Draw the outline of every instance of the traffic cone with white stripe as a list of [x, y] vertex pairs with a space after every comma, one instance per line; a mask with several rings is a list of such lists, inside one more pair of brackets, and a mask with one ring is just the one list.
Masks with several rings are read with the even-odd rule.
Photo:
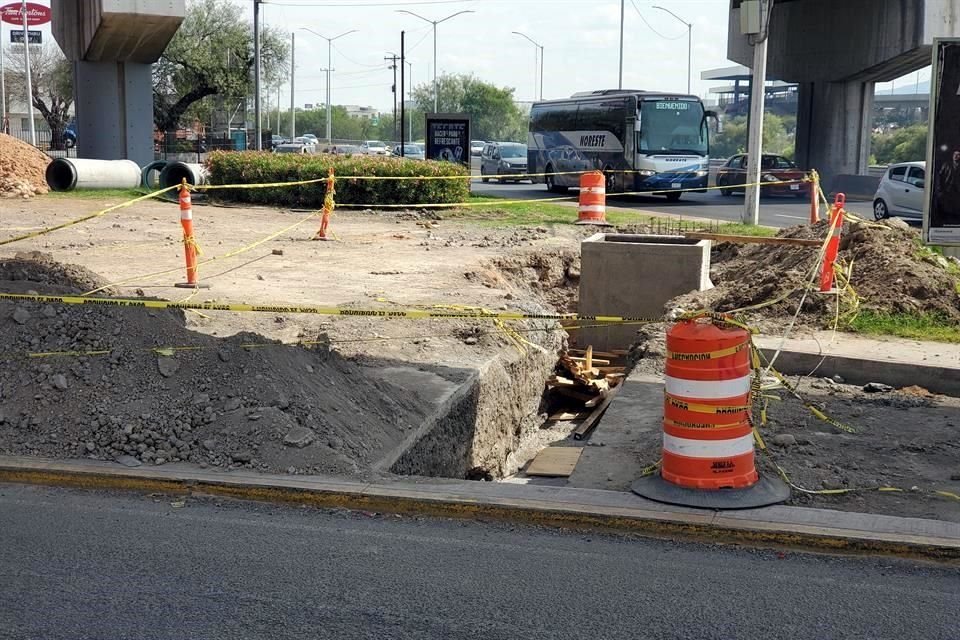
[[200, 251], [194, 236], [192, 213], [192, 203], [188, 184], [184, 178], [179, 188], [179, 199], [180, 217], [183, 234], [187, 278], [185, 282], [173, 285], [180, 288], [208, 288], [209, 285], [200, 284], [198, 272], [199, 267], [197, 259]]
[[606, 193], [605, 186], [606, 182], [604, 174], [598, 171], [594, 171], [580, 175], [578, 214], [578, 221], [574, 224], [585, 225], [612, 226], [605, 220], [605, 197]]
[[664, 408], [662, 462], [659, 475], [638, 479], [632, 486], [633, 492], [656, 501], [706, 508], [742, 508], [762, 506], [786, 500], [789, 496], [789, 488], [777, 478], [759, 476], [755, 467], [752, 410], [752, 374], [749, 333], [744, 329], [716, 324], [706, 319], [679, 322], [668, 330]]

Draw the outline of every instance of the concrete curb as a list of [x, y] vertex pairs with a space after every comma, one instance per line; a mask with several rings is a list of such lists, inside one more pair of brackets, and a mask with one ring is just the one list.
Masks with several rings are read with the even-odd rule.
[[407, 481], [369, 483], [344, 479], [198, 470], [185, 465], [129, 469], [112, 463], [88, 461], [58, 461], [21, 457], [0, 456], [0, 481], [74, 488], [215, 495], [239, 499], [452, 518], [487, 518], [543, 526], [601, 530], [642, 535], [761, 546], [785, 546], [820, 551], [891, 555], [953, 561], [960, 561], [960, 524], [939, 521], [792, 507], [777, 507], [740, 511], [715, 512], [662, 505], [622, 492], [506, 484], [502, 483]]

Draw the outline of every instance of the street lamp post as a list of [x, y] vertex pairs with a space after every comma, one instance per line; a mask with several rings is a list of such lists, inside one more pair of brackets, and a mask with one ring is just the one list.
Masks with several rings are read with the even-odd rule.
[[[522, 32], [514, 31], [511, 33], [520, 36], [528, 40], [538, 48], [540, 57], [539, 64], [539, 72], [540, 76], [539, 89], [539, 99], [543, 100], [543, 55], [544, 47]], [[536, 65], [535, 68], [535, 72], [534, 95], [535, 97], [537, 94], [536, 71]], [[535, 48], [535, 55], [537, 51]]]
[[437, 70], [437, 25], [462, 14], [475, 13], [471, 10], [465, 10], [457, 12], [439, 20], [431, 20], [413, 12], [406, 10], [397, 10], [397, 12], [409, 14], [432, 25], [433, 29], [433, 66], [434, 104], [434, 112], [438, 112], [438, 93]]
[[327, 41], [328, 43], [328, 60], [326, 90], [326, 139], [329, 146], [332, 142], [332, 126], [331, 91], [331, 75], [333, 70], [331, 61], [332, 53], [332, 42], [347, 35], [357, 32], [359, 30], [353, 29], [345, 32], [331, 38], [324, 36], [309, 28], [301, 27], [300, 30], [307, 31]]
[[668, 9], [660, 6], [654, 6], [651, 8], [666, 12], [686, 26], [688, 31], [688, 58], [687, 89], [688, 95], [691, 91], [692, 58], [692, 23], [687, 22]]

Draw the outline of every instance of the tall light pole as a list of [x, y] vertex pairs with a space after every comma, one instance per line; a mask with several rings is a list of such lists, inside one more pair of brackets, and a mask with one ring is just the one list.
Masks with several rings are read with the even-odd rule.
[[618, 88], [623, 89], [623, 52], [624, 30], [624, 14], [625, 0], [621, 0], [620, 23], [619, 52], [619, 65]]
[[32, 97], [32, 85], [31, 68], [29, 50], [28, 23], [27, 5], [26, 0], [23, 0], [21, 8], [23, 31], [26, 80], [26, 85], [29, 125], [32, 146], [37, 146], [34, 116], [34, 111]]
[[254, 90], [255, 94], [254, 99], [255, 134], [256, 140], [254, 149], [258, 150], [262, 150], [261, 95], [261, 62], [260, 39], [260, 5], [262, 0], [254, 0], [254, 21], [253, 25], [254, 33], [254, 67], [255, 85]]
[[[290, 85], [290, 140], [292, 143], [295, 136], [295, 100], [294, 96], [295, 88], [295, 32], [291, 32], [291, 62]], [[279, 122], [280, 118], [278, 114], [278, 129], [279, 131]], [[278, 99], [278, 113], [279, 115], [279, 97]]]
[[358, 30], [354, 29], [344, 32], [334, 37], [330, 38], [316, 32], [309, 28], [301, 27], [300, 30], [305, 30], [327, 41], [328, 43], [328, 59], [326, 91], [326, 139], [329, 146], [332, 142], [332, 119], [331, 96], [331, 75], [333, 70], [331, 61], [332, 55], [332, 42], [347, 35], [357, 32]]
[[688, 58], [687, 89], [687, 93], [690, 94], [691, 90], [692, 58], [692, 23], [687, 22], [668, 9], [660, 6], [652, 6], [653, 9], [664, 11], [672, 16], [686, 26], [688, 31]]
[[397, 10], [397, 12], [409, 14], [426, 22], [431, 24], [433, 28], [433, 62], [434, 108], [434, 112], [438, 112], [438, 92], [437, 69], [437, 25], [453, 18], [459, 15], [475, 12], [471, 10], [465, 10], [457, 12], [439, 20], [430, 20], [416, 13], [406, 10]]
[[[511, 33], [520, 36], [526, 39], [533, 44], [539, 49], [539, 72], [540, 76], [539, 91], [539, 99], [543, 100], [543, 94], [542, 90], [543, 84], [543, 53], [544, 47], [522, 32], [514, 31]], [[535, 72], [534, 95], [535, 98], [537, 94], [536, 69], [536, 63], [535, 66]], [[537, 49], [535, 49], [535, 56], [537, 52]]]

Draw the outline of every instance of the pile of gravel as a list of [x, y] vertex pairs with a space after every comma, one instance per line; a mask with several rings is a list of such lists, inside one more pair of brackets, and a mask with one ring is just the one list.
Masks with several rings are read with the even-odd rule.
[[[328, 350], [279, 345], [253, 333], [222, 339], [188, 330], [181, 311], [3, 302], [0, 310], [0, 453], [52, 457], [86, 457], [135, 465], [185, 461], [210, 466], [294, 473], [356, 473], [365, 471], [387, 451], [394, 449], [424, 418], [425, 400], [370, 374], [379, 363], [346, 359]], [[99, 279], [85, 270], [57, 264], [46, 256], [21, 255], [15, 260], [0, 260], [0, 290], [8, 292], [79, 293], [99, 284]], [[173, 346], [190, 347], [178, 351], [154, 350]], [[29, 356], [52, 351], [60, 355]]]

